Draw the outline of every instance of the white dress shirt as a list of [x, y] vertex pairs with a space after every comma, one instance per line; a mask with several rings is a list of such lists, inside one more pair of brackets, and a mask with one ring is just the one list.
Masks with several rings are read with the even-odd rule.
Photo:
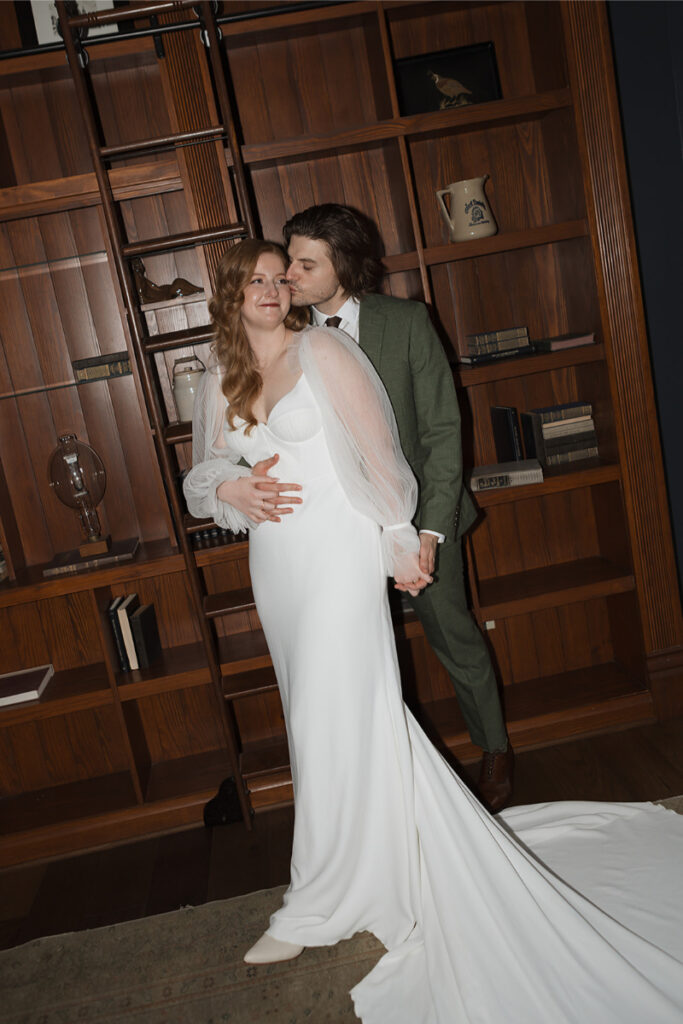
[[[360, 302], [351, 295], [334, 314], [342, 319], [338, 328], [346, 332], [355, 342], [359, 343], [359, 324]], [[320, 312], [315, 306], [311, 306], [312, 323], [317, 326], [323, 326], [330, 315]], [[442, 543], [445, 539], [444, 535], [436, 531], [421, 528], [420, 533], [432, 534], [438, 538], [438, 542]]]

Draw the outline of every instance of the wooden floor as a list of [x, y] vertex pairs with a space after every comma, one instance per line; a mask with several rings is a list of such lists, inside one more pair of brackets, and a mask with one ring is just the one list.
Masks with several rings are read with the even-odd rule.
[[[291, 808], [259, 815], [250, 833], [240, 823], [208, 830], [203, 827], [36, 865], [0, 871], [0, 948], [8, 948], [40, 936], [92, 928], [222, 899], [287, 882], [293, 817]], [[683, 718], [527, 752], [517, 756], [514, 804], [570, 799], [645, 801], [683, 794]], [[464, 776], [475, 777], [475, 767]]]

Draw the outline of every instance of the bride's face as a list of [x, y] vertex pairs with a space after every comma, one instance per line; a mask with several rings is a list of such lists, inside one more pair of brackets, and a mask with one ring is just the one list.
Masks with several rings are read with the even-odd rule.
[[265, 252], [259, 257], [251, 277], [244, 290], [244, 300], [241, 310], [241, 318], [246, 328], [265, 329], [279, 326], [284, 320], [290, 308], [291, 302], [291, 295], [286, 276], [286, 269], [283, 259], [276, 254]]

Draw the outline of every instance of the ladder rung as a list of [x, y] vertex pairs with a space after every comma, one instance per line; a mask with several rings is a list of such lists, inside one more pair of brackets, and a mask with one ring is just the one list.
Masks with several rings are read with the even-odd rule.
[[123, 8], [110, 8], [100, 11], [76, 15], [68, 17], [67, 22], [70, 27], [93, 26], [114, 23], [121, 21], [143, 18], [184, 9], [190, 8], [196, 0], [155, 0], [155, 2], [143, 3]]
[[277, 689], [277, 680], [272, 666], [230, 676], [222, 676], [224, 696], [229, 699], [236, 699], [272, 691]]
[[203, 604], [206, 617], [210, 619], [245, 611], [254, 610], [255, 606], [254, 596], [251, 587], [206, 595]]
[[285, 769], [289, 767], [289, 754], [286, 736], [281, 736], [255, 742], [245, 746], [241, 758], [242, 772], [245, 777], [251, 777], [269, 773], [278, 769]]
[[164, 431], [164, 440], [167, 445], [171, 446], [192, 441], [192, 424], [189, 422], [179, 422], [166, 427]]
[[99, 153], [103, 159], [114, 159], [148, 151], [166, 149], [192, 142], [205, 142], [218, 140], [226, 134], [226, 129], [223, 125], [192, 131], [188, 131], [136, 141], [130, 143], [100, 147]]
[[213, 340], [215, 335], [215, 328], [210, 324], [186, 330], [161, 334], [145, 339], [144, 344], [144, 351], [151, 354], [176, 348], [192, 346]]
[[248, 231], [244, 223], [238, 223], [221, 228], [212, 228], [179, 233], [174, 235], [144, 240], [138, 242], [125, 244], [121, 249], [122, 256], [129, 259], [141, 255], [158, 253], [205, 244], [221, 240], [248, 236]]

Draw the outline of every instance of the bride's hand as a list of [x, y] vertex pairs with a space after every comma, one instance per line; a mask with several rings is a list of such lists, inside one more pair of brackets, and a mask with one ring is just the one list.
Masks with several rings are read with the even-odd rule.
[[282, 483], [276, 478], [267, 477], [268, 472], [280, 457], [275, 455], [252, 466], [252, 475], [221, 483], [216, 492], [218, 499], [231, 505], [253, 522], [259, 523], [267, 521], [280, 522], [282, 515], [290, 514], [295, 510], [291, 506], [302, 502], [301, 498], [283, 493], [289, 491], [301, 491], [301, 486], [294, 483]]
[[396, 572], [394, 577], [396, 589], [402, 592], [408, 592], [411, 596], [415, 597], [433, 581], [433, 577], [420, 569], [418, 553], [407, 554], [401, 558], [401, 569]]

